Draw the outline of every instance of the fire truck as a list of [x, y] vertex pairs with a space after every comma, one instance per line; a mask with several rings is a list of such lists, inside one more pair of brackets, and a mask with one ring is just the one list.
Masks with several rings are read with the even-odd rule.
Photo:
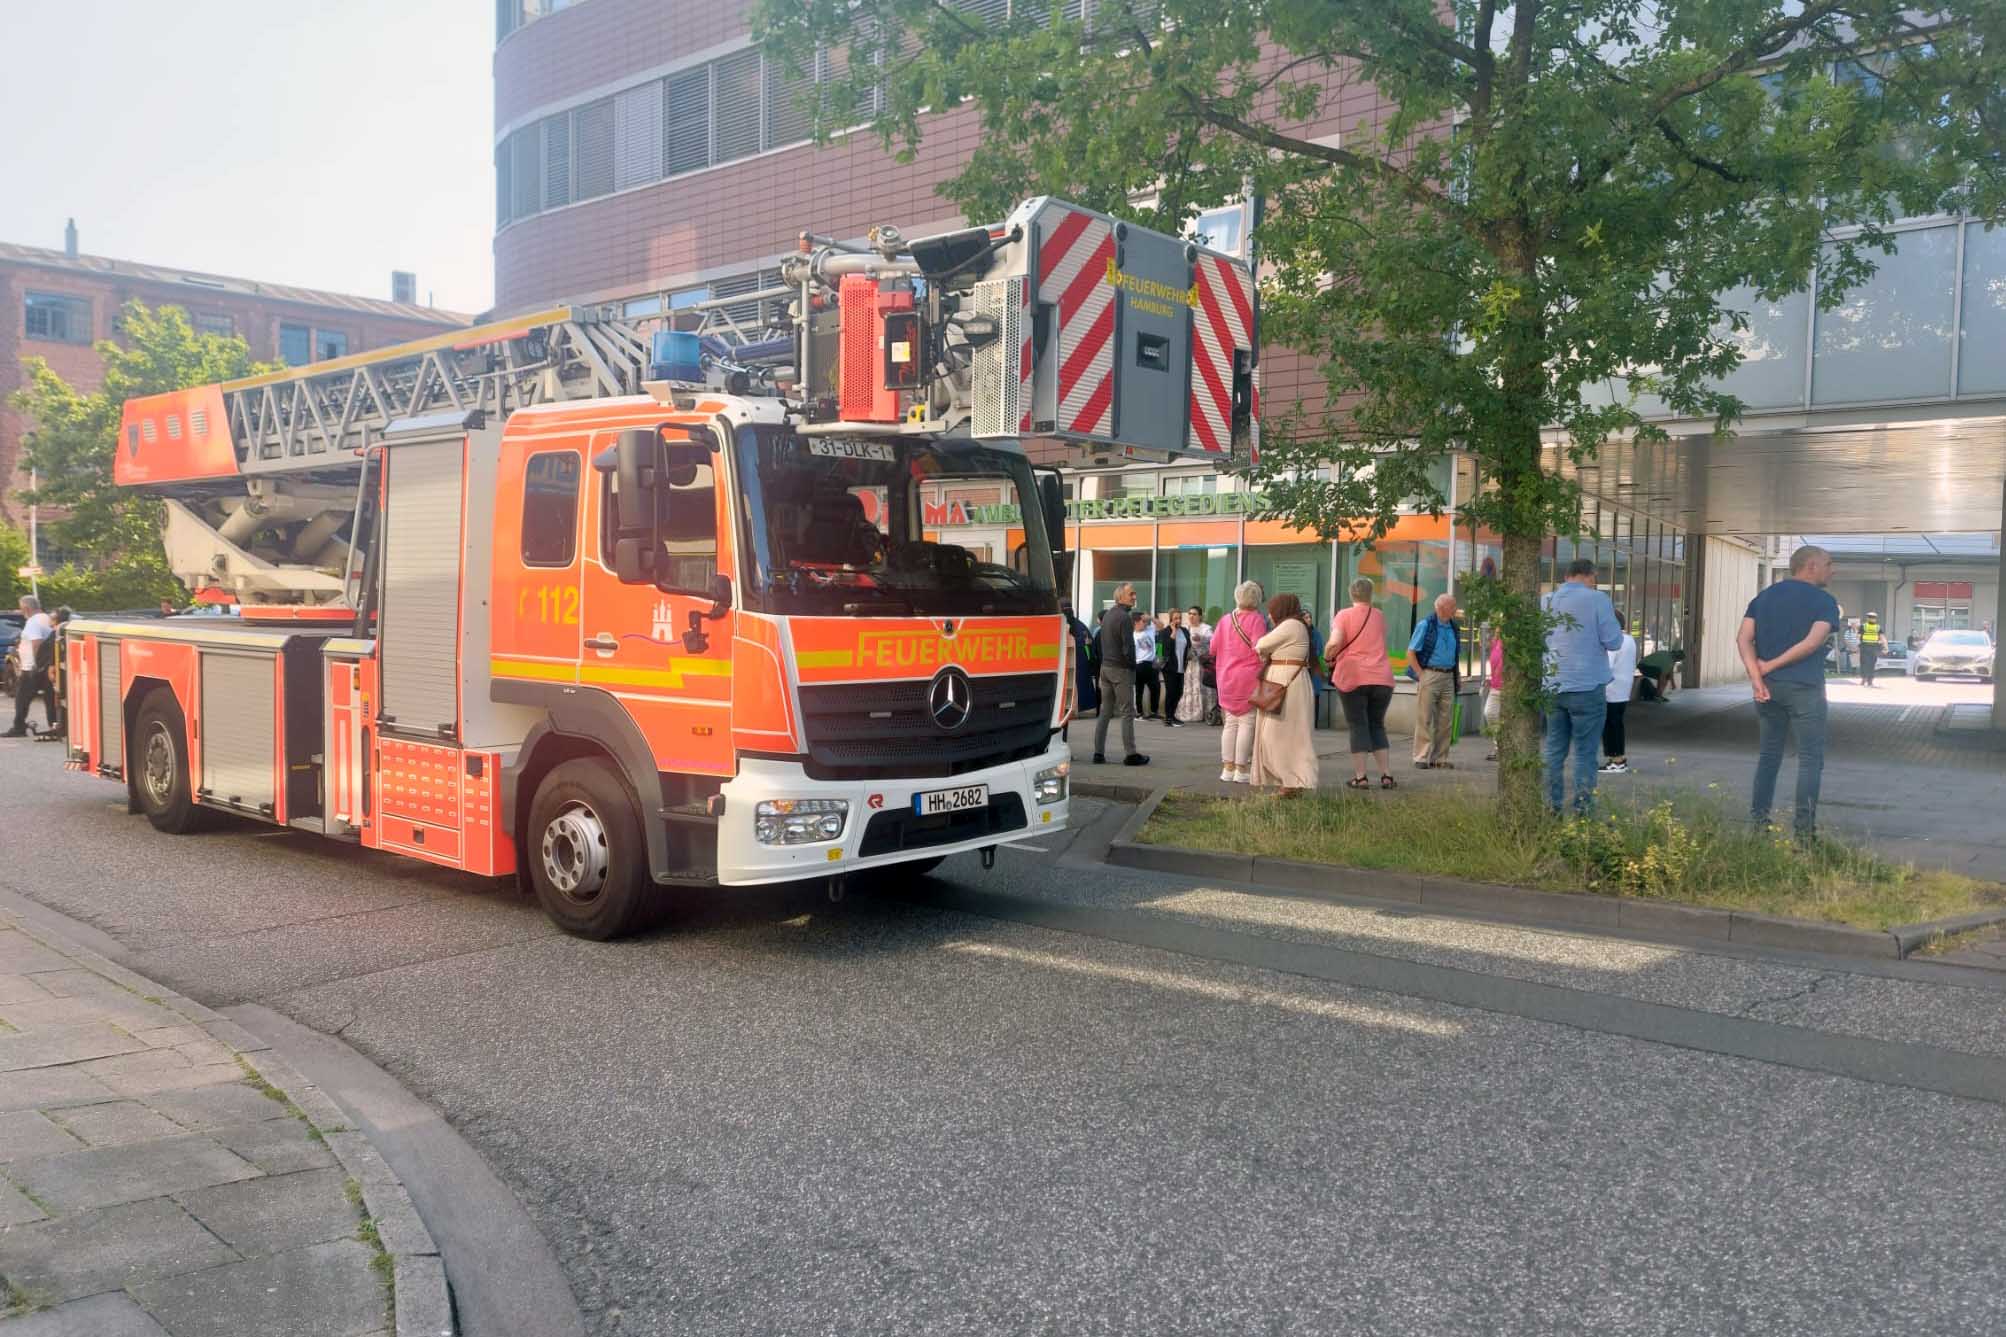
[[1027, 441], [1057, 460], [1246, 459], [1257, 447], [1255, 283], [1245, 262], [1051, 198], [1037, 198], [999, 224], [909, 240], [887, 225], [852, 243], [805, 234], [775, 288], [637, 322], [617, 307], [560, 307], [355, 356], [132, 401], [124, 406], [114, 477], [164, 500], [164, 542], [174, 572], [193, 589], [234, 595], [236, 615], [74, 620], [67, 637], [71, 766], [125, 784], [131, 809], [177, 834], [226, 812], [482, 875], [524, 879], [555, 923], [578, 936], [610, 939], [646, 924], [669, 885], [732, 886], [924, 869], [1063, 827], [1068, 811], [1072, 649], [1057, 603], [1071, 579], [1058, 471], [1031, 463]]

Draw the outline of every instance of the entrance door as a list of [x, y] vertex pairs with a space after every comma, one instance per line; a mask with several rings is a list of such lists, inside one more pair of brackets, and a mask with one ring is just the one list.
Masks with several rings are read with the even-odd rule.
[[[712, 438], [700, 428], [691, 436], [676, 436], [683, 429], [665, 428], [671, 455], [657, 487], [655, 579], [646, 583], [621, 581], [614, 568], [615, 521], [621, 504], [616, 473], [593, 471], [588, 530], [594, 540], [585, 565], [578, 683], [612, 693], [641, 727], [662, 772], [728, 776], [734, 773], [730, 712], [733, 613], [713, 618], [713, 580], [729, 571], [728, 545], [721, 542], [731, 515], [722, 490], [723, 459], [708, 448]], [[594, 455], [617, 446], [617, 431], [595, 436]]]

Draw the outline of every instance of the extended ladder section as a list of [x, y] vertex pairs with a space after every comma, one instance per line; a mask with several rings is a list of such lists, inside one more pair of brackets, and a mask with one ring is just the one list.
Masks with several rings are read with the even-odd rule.
[[[352, 465], [357, 452], [394, 421], [445, 411], [482, 412], [498, 417], [539, 402], [640, 393], [649, 349], [644, 336], [623, 322], [581, 310], [560, 308], [313, 365], [130, 402], [126, 409], [118, 482], [156, 484], [240, 474], [247, 476]], [[211, 434], [219, 427], [227, 436], [228, 454]]]

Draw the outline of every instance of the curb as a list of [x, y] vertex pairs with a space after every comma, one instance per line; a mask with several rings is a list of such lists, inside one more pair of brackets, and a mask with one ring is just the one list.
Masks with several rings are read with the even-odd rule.
[[165, 988], [50, 930], [0, 910], [0, 924], [6, 924], [116, 984], [186, 1018], [285, 1096], [322, 1138], [347, 1175], [361, 1186], [364, 1203], [394, 1270], [395, 1337], [457, 1337], [449, 1286], [437, 1245], [419, 1217], [401, 1181], [337, 1104], [250, 1031], [206, 1006]]
[[1966, 914], [1899, 927], [1891, 930], [1899, 945], [1901, 956], [1906, 957], [1940, 937], [2006, 922], [2006, 906], [1995, 909], [1970, 912]]
[[1128, 785], [1110, 782], [1084, 781], [1075, 780], [1070, 787], [1070, 792], [1074, 795], [1126, 803], [1142, 803], [1157, 791], [1148, 786]]
[[1938, 933], [2006, 921], [2006, 909], [1887, 931], [1872, 931], [1740, 911], [1576, 893], [1545, 892], [1525, 888], [1249, 855], [1229, 854], [1134, 842], [1141, 823], [1133, 821], [1110, 847], [1106, 862], [1119, 866], [1190, 876], [1223, 878], [1335, 901], [1382, 901], [1464, 916], [1574, 928], [1591, 928], [1721, 942], [1743, 946], [1886, 960], [1900, 959]]

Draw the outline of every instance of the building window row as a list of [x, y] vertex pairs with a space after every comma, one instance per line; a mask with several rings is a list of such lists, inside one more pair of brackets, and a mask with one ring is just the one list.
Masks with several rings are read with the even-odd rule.
[[496, 39], [497, 43], [518, 29], [582, 2], [582, 0], [496, 0]]
[[27, 339], [72, 344], [88, 344], [92, 337], [92, 320], [91, 305], [87, 299], [67, 295], [30, 292], [26, 294], [24, 308], [24, 332]]
[[300, 366], [347, 356], [349, 348], [348, 337], [345, 332], [317, 328], [303, 324], [282, 322], [279, 327], [279, 357], [287, 366]]
[[[497, 227], [556, 208], [808, 141], [814, 133], [812, 113], [799, 103], [806, 88], [840, 77], [838, 62], [828, 53], [819, 54], [812, 73], [794, 76], [750, 47], [695, 67], [538, 120], [511, 133], [496, 149]], [[858, 124], [875, 114], [876, 93], [857, 109]]]

